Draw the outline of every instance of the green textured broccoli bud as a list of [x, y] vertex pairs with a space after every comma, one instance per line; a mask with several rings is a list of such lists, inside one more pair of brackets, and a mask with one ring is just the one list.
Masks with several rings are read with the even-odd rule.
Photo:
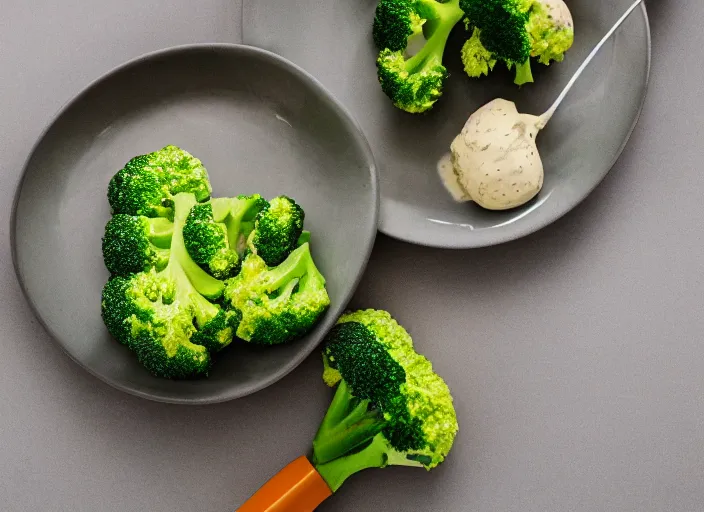
[[378, 3], [375, 13], [372, 33], [374, 42], [379, 50], [388, 49], [392, 51], [404, 51], [409, 45], [409, 38], [416, 36], [422, 36], [423, 28], [426, 20], [420, 16], [418, 7], [423, 4], [412, 0], [382, 0]]
[[224, 223], [215, 222], [213, 215], [213, 208], [210, 203], [196, 204], [191, 210], [186, 220], [183, 231], [185, 245], [189, 255], [193, 260], [217, 279], [225, 279], [238, 275], [240, 268], [240, 258], [236, 251], [229, 247], [227, 229]]
[[134, 158], [113, 176], [108, 186], [108, 200], [114, 214], [142, 215], [149, 217], [173, 217], [172, 196], [184, 192], [193, 194], [197, 201], [204, 201], [210, 196], [211, 188], [207, 172], [199, 160], [185, 151], [175, 146], [166, 146], [161, 150]]
[[497, 62], [496, 56], [485, 48], [480, 39], [481, 30], [474, 28], [472, 37], [465, 42], [462, 48], [461, 57], [465, 72], [471, 77], [479, 77], [483, 75], [488, 75], [494, 68]]
[[271, 200], [268, 206], [264, 207], [256, 217], [254, 228], [248, 238], [248, 248], [255, 254], [261, 257], [268, 266], [276, 266], [283, 262], [298, 245], [303, 229], [305, 215], [303, 209], [291, 198], [284, 196], [280, 196]]
[[112, 274], [124, 276], [154, 268], [160, 270], [164, 268], [168, 262], [170, 252], [169, 250], [173, 225], [167, 218], [151, 218], [121, 214], [115, 214], [106, 225], [104, 235], [102, 239], [102, 249], [105, 265]]

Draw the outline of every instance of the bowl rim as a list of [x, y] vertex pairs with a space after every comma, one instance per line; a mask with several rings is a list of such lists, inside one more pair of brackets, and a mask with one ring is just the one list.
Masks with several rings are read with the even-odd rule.
[[349, 127], [353, 139], [362, 152], [370, 177], [370, 191], [374, 198], [371, 214], [371, 230], [367, 235], [368, 245], [363, 256], [360, 270], [341, 300], [340, 314], [344, 311], [359, 285], [367, 267], [375, 243], [380, 212], [380, 201], [378, 167], [365, 134], [356, 119], [342, 102], [317, 79], [298, 65], [270, 51], [249, 45], [237, 43], [196, 43], [172, 46], [145, 53], [114, 67], [90, 82], [60, 107], [50, 118], [32, 146], [23, 164], [15, 189], [10, 216], [10, 240], [12, 264], [22, 293], [35, 317], [52, 340], [72, 360], [91, 375], [114, 388], [135, 396], [157, 402], [189, 405], [201, 405], [225, 402], [253, 394], [279, 381], [301, 364], [320, 344], [324, 335], [337, 322], [337, 315], [330, 315], [317, 326], [323, 334], [317, 341], [307, 343], [282, 367], [252, 385], [239, 387], [235, 390], [209, 397], [182, 398], [143, 390], [136, 386], [131, 386], [95, 371], [74, 356], [43, 319], [27, 288], [17, 253], [17, 213], [21, 194], [31, 161], [52, 128], [70, 109], [97, 88], [117, 75], [154, 59], [169, 57], [187, 52], [213, 50], [260, 56], [269, 60], [305, 83], [319, 95], [339, 118]]

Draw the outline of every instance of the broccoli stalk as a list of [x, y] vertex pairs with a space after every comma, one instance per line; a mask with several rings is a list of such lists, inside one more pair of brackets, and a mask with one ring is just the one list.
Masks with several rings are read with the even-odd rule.
[[534, 82], [530, 60], [528, 60], [520, 64], [516, 64], [516, 72], [514, 82], [517, 85], [523, 85]]
[[[450, 0], [444, 3], [433, 0], [419, 0], [412, 2], [405, 0], [381, 0], [377, 8], [374, 27], [374, 35], [378, 45], [384, 45], [377, 59], [378, 78], [383, 91], [392, 101], [396, 107], [410, 113], [419, 113], [429, 110], [441, 96], [448, 73], [442, 62], [448, 38], [453, 28], [463, 18], [463, 13], [459, 6], [459, 0]], [[427, 39], [417, 53], [409, 58], [406, 57], [410, 37], [418, 36], [421, 32]], [[402, 48], [400, 42], [405, 39], [406, 43]]]
[[346, 382], [342, 381], [338, 386], [332, 401], [313, 442], [315, 457], [314, 462], [318, 464], [329, 462], [352, 451], [360, 445], [372, 439], [381, 429], [383, 425], [383, 417], [377, 409], [370, 408], [370, 401], [358, 399], [352, 395]]
[[370, 443], [360, 450], [351, 452], [343, 458], [335, 459], [329, 462], [316, 465], [316, 469], [326, 482], [332, 491], [336, 492], [349, 477], [356, 473], [365, 469], [382, 468], [389, 466], [404, 466], [423, 467], [422, 462], [411, 460], [405, 455], [394, 450], [382, 434], [377, 434], [372, 439]]
[[214, 217], [219, 222], [223, 222], [226, 229], [229, 247], [237, 252], [238, 256], [242, 257], [246, 251], [246, 243], [247, 239], [254, 228], [255, 218], [268, 205], [267, 201], [257, 194], [248, 196], [239, 196], [235, 198], [218, 198], [213, 200]]
[[[455, 25], [461, 20], [462, 16], [461, 11], [457, 8], [458, 2], [453, 0], [445, 4], [440, 4], [434, 8], [438, 16], [437, 18], [428, 20], [426, 29], [430, 36], [427, 41], [420, 50], [406, 61], [404, 67], [406, 72], [410, 74], [414, 74], [419, 72], [428, 67], [435, 67], [442, 64], [442, 60], [446, 44], [450, 34]], [[434, 0], [426, 0], [429, 2], [438, 3]]]
[[216, 299], [220, 297], [224, 289], [224, 284], [219, 280], [209, 275], [198, 266], [189, 255], [184, 240], [183, 229], [187, 218], [192, 208], [196, 203], [195, 197], [191, 194], [178, 194], [173, 198], [174, 206], [174, 229], [171, 248], [172, 261], [174, 257], [180, 264], [185, 274], [198, 292], [207, 298]]

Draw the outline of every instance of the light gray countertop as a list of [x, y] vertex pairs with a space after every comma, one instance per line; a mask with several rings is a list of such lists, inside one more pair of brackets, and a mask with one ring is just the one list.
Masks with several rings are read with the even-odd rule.
[[[407, 327], [455, 392], [461, 431], [449, 460], [432, 473], [406, 468], [373, 469], [353, 479], [320, 510], [365, 511], [701, 511], [704, 495], [704, 230], [700, 216], [704, 178], [701, 163], [704, 71], [699, 62], [704, 46], [704, 3], [699, 0], [649, 0], [654, 49], [652, 81], [642, 118], [627, 149], [607, 179], [580, 207], [556, 224], [522, 241], [486, 250], [451, 252], [414, 247], [380, 236], [354, 305], [389, 309]], [[21, 168], [31, 146], [57, 109], [97, 76], [128, 59], [159, 48], [191, 42], [238, 42], [241, 15], [236, 0], [166, 1], [4, 0], [0, 31], [0, 361], [0, 509], [10, 511], [221, 512], [232, 510], [284, 464], [307, 451], [330, 394], [320, 381], [321, 364], [316, 354], [280, 383], [245, 399], [199, 408], [153, 403], [118, 392], [88, 375], [64, 355], [36, 322], [21, 294], [11, 266], [8, 215]]]

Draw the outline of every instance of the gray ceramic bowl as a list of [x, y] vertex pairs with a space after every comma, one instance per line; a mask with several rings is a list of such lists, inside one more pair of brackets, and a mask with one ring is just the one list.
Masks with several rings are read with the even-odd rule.
[[485, 211], [474, 204], [454, 203], [437, 176], [436, 165], [473, 111], [498, 96], [515, 102], [521, 112], [539, 115], [549, 107], [589, 52], [634, 0], [567, 0], [575, 22], [575, 43], [564, 62], [547, 66], [533, 64], [536, 83], [519, 88], [514, 85], [512, 75], [501, 65], [488, 78], [477, 80], [465, 76], [459, 52], [468, 35], [461, 23], [454, 29], [443, 59], [451, 74], [442, 98], [428, 114], [412, 116], [393, 107], [378, 85], [375, 62], [378, 51], [372, 42], [371, 29], [377, 0], [352, 1], [348, 0], [243, 0], [243, 39], [247, 43], [273, 51], [297, 63], [316, 76], [353, 111], [368, 137], [379, 166], [381, 198], [380, 232], [420, 245], [451, 248], [469, 248], [492, 245], [525, 236], [555, 221], [582, 201], [605, 177], [624, 147], [638, 119], [646, 92], [650, 66], [650, 32], [645, 6], [636, 10], [590, 65], [537, 141], [545, 168], [545, 184], [537, 199], [517, 209], [500, 212]]
[[[204, 403], [224, 401], [252, 393], [282, 378], [310, 354], [347, 304], [367, 263], [377, 229], [378, 195], [375, 163], [365, 138], [346, 110], [310, 75], [280, 57], [258, 49], [235, 45], [195, 45], [155, 52], [117, 68], [88, 87], [59, 113], [31, 152], [16, 195], [12, 229], [14, 263], [21, 284], [32, 307], [48, 331], [74, 360], [94, 375], [124, 391], [155, 400], [180, 403]], [[179, 145], [201, 159], [209, 172], [216, 196], [256, 193], [269, 197], [285, 193], [299, 201], [306, 211], [306, 226], [313, 234], [311, 246], [318, 265], [326, 277], [332, 306], [317, 327], [305, 337], [288, 345], [264, 349], [234, 342], [218, 359], [208, 380], [170, 381], [151, 377], [130, 352], [109, 336], [100, 318], [100, 292], [108, 276], [102, 262], [101, 237], [110, 213], [105, 190], [110, 177], [133, 156], [161, 148], [167, 144]]]

